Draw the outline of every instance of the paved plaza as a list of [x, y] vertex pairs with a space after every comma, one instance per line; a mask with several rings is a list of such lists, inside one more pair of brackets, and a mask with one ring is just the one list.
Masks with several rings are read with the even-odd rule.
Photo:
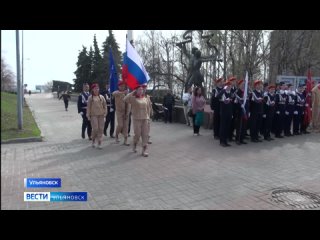
[[[274, 200], [271, 193], [276, 189], [288, 189], [301, 190], [320, 195], [320, 134], [315, 133], [280, 139], [271, 142], [253, 143], [238, 146], [233, 142], [230, 148], [221, 148], [218, 141], [213, 139], [212, 130], [200, 129], [201, 136], [193, 136], [192, 128], [179, 123], [167, 124], [160, 122], [151, 122], [151, 135], [153, 143], [149, 147], [149, 158], [142, 157], [140, 145], [137, 153], [132, 153], [132, 148], [119, 144], [114, 144], [115, 140], [104, 136], [103, 150], [93, 149], [88, 139], [81, 139], [81, 130], [82, 118], [77, 112], [76, 102], [69, 102], [69, 111], [65, 111], [63, 101], [52, 97], [52, 94], [34, 94], [26, 98], [44, 137], [44, 142], [9, 144], [1, 144], [1, 209], [8, 209], [119, 209], [212, 209], [217, 210], [228, 209], [300, 209]], [[88, 202], [23, 202], [24, 191], [43, 191], [88, 192]], [[24, 178], [37, 178], [62, 178], [62, 187], [58, 189], [24, 189]], [[320, 209], [320, 203], [309, 209]]]

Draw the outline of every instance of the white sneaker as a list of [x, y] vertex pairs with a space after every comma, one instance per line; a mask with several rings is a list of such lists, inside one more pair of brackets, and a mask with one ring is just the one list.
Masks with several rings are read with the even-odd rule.
[[95, 143], [92, 143], [92, 148], [95, 148], [96, 147]]
[[99, 144], [97, 148], [99, 149], [102, 149], [102, 146], [100, 145]]

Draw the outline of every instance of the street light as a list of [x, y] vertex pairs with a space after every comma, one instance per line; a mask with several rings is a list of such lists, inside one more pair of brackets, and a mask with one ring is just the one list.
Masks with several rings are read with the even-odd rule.
[[18, 123], [18, 129], [20, 130], [22, 129], [23, 121], [22, 116], [23, 118], [22, 111], [22, 105], [23, 95], [21, 91], [22, 89], [20, 69], [20, 55], [19, 36], [19, 30], [16, 30], [16, 52], [17, 70], [17, 105]]

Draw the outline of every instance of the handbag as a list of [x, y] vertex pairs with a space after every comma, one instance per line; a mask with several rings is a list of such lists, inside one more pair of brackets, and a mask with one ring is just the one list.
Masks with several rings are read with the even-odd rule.
[[193, 117], [193, 115], [192, 108], [188, 111], [188, 115], [189, 117]]
[[195, 124], [197, 126], [201, 126], [203, 124], [204, 116], [204, 112], [201, 111], [196, 113]]

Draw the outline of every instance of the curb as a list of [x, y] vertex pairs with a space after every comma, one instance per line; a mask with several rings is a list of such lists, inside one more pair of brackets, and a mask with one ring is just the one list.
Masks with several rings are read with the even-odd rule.
[[1, 144], [19, 143], [37, 142], [41, 142], [43, 141], [43, 137], [32, 137], [28, 138], [19, 138], [7, 140], [1, 140]]

